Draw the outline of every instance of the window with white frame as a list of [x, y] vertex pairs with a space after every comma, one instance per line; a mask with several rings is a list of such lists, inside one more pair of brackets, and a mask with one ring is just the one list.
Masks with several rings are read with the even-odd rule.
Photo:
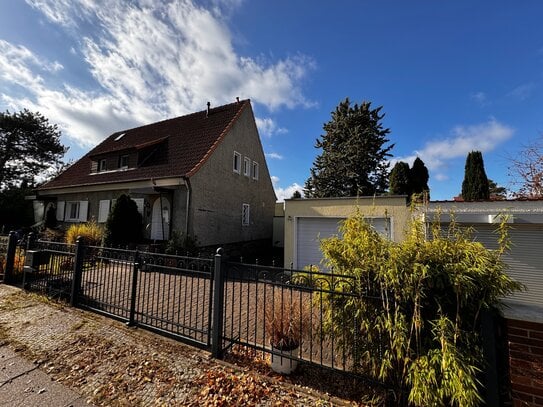
[[79, 221], [80, 209], [80, 202], [78, 201], [74, 201], [72, 202], [67, 202], [66, 205], [66, 220], [69, 221]]
[[251, 162], [250, 158], [246, 157], [245, 156], [244, 161], [243, 174], [248, 177], [250, 176], [251, 166]]
[[65, 203], [65, 215], [64, 220], [68, 222], [87, 222], [88, 208], [89, 201], [69, 201]]
[[250, 223], [250, 206], [251, 205], [243, 203], [245, 204], [242, 204], [242, 225], [244, 226], [248, 226]]
[[119, 167], [120, 169], [124, 169], [128, 168], [129, 164], [129, 155], [121, 155], [119, 159]]
[[102, 172], [107, 170], [107, 163], [106, 159], [101, 159], [99, 162], [99, 164], [98, 171]]
[[234, 172], [239, 174], [241, 171], [241, 154], [235, 151], [234, 150], [233, 163], [233, 172]]
[[259, 176], [259, 165], [257, 162], [253, 161], [252, 166], [252, 177], [254, 180], [258, 180]]

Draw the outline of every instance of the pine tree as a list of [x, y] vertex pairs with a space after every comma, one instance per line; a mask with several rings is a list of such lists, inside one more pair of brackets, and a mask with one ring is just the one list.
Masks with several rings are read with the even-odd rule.
[[0, 190], [19, 185], [23, 178], [34, 182], [36, 176], [43, 175], [43, 171], [61, 163], [61, 159], [67, 150], [60, 142], [61, 133], [55, 125], [51, 125], [47, 119], [39, 113], [35, 113], [26, 110], [16, 113], [0, 112]]
[[396, 163], [392, 170], [390, 174], [390, 180], [389, 193], [392, 195], [404, 195], [411, 196], [412, 192], [412, 188], [410, 176], [410, 172], [409, 165], [406, 163], [401, 161]]
[[428, 196], [425, 198], [429, 199], [429, 185], [428, 187], [429, 174], [428, 170], [423, 161], [418, 157], [414, 161], [412, 166], [410, 170], [410, 176], [412, 187], [412, 193], [417, 194], [425, 194]]
[[482, 154], [480, 151], [473, 151], [468, 154], [466, 159], [464, 179], [462, 185], [462, 197], [465, 201], [488, 200], [490, 195], [489, 188], [489, 182], [485, 172]]
[[305, 184], [304, 192], [306, 197], [330, 197], [371, 195], [385, 192], [388, 185], [388, 163], [386, 159], [391, 156], [389, 152], [394, 145], [384, 145], [389, 142], [387, 135], [391, 132], [380, 123], [385, 115], [380, 113], [382, 106], [371, 110], [371, 102], [366, 102], [352, 106], [348, 98], [338, 105], [332, 115], [331, 120], [323, 125], [325, 134], [317, 139], [315, 147], [322, 150], [321, 154], [317, 156], [310, 171], [310, 176]]

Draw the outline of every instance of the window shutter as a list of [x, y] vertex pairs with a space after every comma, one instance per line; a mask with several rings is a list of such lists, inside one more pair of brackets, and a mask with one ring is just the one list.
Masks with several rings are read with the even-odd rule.
[[88, 201], [80, 201], [79, 217], [79, 221], [81, 222], [85, 222], [87, 221], [88, 207]]
[[57, 204], [56, 209], [57, 207], [56, 215], [57, 221], [64, 221], [65, 217], [65, 201], [58, 201]]
[[108, 200], [100, 200], [99, 202], [98, 223], [102, 223], [106, 222], [109, 214], [110, 206], [110, 201]]
[[137, 206], [139, 214], [140, 213], [143, 217], [144, 205], [144, 199], [142, 198], [132, 198], [135, 202]]

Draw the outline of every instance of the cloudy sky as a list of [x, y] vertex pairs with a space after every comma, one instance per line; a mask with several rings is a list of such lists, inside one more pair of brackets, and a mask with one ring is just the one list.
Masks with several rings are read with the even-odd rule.
[[346, 97], [356, 102], [367, 100], [387, 114], [382, 123], [391, 130], [394, 160], [411, 161], [419, 155], [429, 168], [432, 199], [450, 199], [460, 192], [466, 154], [472, 150], [482, 150], [488, 176], [504, 186], [511, 185], [507, 172], [508, 158], [518, 152], [522, 145], [536, 139], [543, 131], [543, 3], [539, 0], [508, 1], [498, 0], [440, 2], [420, 0], [408, 4], [403, 0], [371, 1], [361, 0], [330, 2], [242, 0], [171, 1], [3, 0], [0, 16], [0, 110], [37, 109], [62, 129], [64, 143], [70, 147], [67, 159], [77, 159], [112, 132], [204, 109], [207, 101], [217, 105], [234, 101], [236, 97], [251, 98], [269, 167], [279, 197], [290, 197], [295, 189], [302, 188], [318, 150], [313, 147], [336, 105]]

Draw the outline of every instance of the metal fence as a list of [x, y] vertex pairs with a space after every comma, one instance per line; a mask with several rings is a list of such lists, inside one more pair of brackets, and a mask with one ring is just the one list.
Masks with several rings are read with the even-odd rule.
[[[26, 243], [12, 240], [6, 252], [15, 251], [18, 266], [13, 265], [9, 277], [10, 282], [50, 296], [67, 300], [73, 305], [92, 310], [175, 338], [211, 351], [214, 357], [221, 357], [235, 345], [250, 348], [281, 362], [295, 363], [300, 362], [359, 376], [364, 373], [344, 343], [355, 343], [351, 335], [358, 333], [359, 321], [357, 315], [342, 316], [346, 323], [343, 329], [331, 329], [327, 322], [337, 312], [341, 312], [341, 304], [361, 296], [355, 289], [356, 282], [352, 276], [229, 262], [220, 252], [212, 258], [187, 257], [102, 247], [88, 246], [79, 241], [74, 245], [33, 240], [31, 236]], [[373, 343], [368, 349], [380, 351]]]
[[[357, 281], [353, 276], [327, 272], [286, 269], [274, 267], [236, 263], [226, 263], [224, 270], [224, 322], [223, 333], [224, 347], [228, 348], [235, 344], [251, 348], [265, 356], [269, 355], [273, 363], [275, 358], [288, 364], [299, 362], [356, 375], [376, 384], [356, 355], [364, 351], [370, 351], [378, 357], [382, 354], [379, 344], [365, 343], [355, 336], [361, 332], [359, 315], [355, 314], [349, 315], [344, 312], [344, 305], [350, 301], [363, 300], [374, 304], [377, 310], [380, 306], [380, 298], [372, 296], [369, 292], [361, 293], [357, 290]], [[333, 324], [333, 319], [339, 317], [344, 325]], [[361, 345], [365, 349], [356, 349]]]

